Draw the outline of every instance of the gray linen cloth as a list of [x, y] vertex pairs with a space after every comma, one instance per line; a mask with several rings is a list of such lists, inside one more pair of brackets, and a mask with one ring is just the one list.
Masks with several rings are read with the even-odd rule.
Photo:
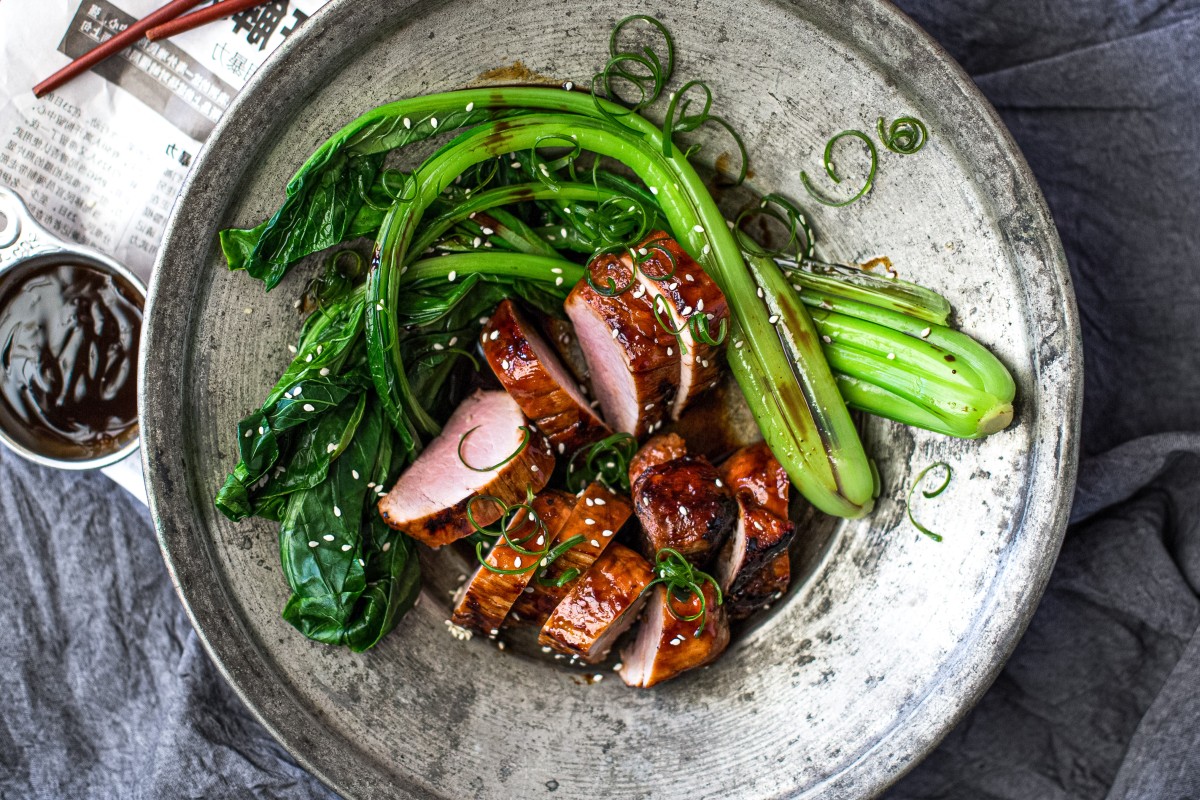
[[[1080, 0], [1072, 1], [906, 0], [900, 4], [953, 53], [1001, 112], [1040, 180], [1063, 236], [1079, 298], [1087, 367], [1081, 472], [1071, 528], [1044, 600], [1022, 642], [991, 691], [934, 753], [887, 794], [889, 798], [1197, 800], [1200, 785], [1200, 345], [1200, 0]], [[146, 512], [100, 475], [78, 477], [41, 469], [0, 452], [0, 561], [9, 564], [0, 645], [0, 797], [305, 798], [332, 796], [293, 761], [248, 714], [204, 654], [170, 586]]]

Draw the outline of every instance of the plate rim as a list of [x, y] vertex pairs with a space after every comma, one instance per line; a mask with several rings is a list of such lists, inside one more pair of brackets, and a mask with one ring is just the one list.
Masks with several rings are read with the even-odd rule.
[[[187, 344], [171, 332], [187, 328], [189, 308], [159, 302], [175, 287], [165, 288], [166, 264], [177, 250], [194, 251], [195, 238], [179, 208], [205, 206], [217, 220], [228, 207], [228, 196], [208, 189], [230, 177], [243, 177], [251, 163], [245, 156], [231, 169], [220, 144], [251, 127], [250, 121], [268, 116], [270, 85], [279, 74], [308, 64], [333, 74], [350, 58], [344, 48], [333, 59], [320, 54], [317, 40], [337, 39], [338, 22], [350, 15], [356, 0], [331, 0], [259, 68], [211, 133], [176, 200], [157, 259], [147, 299], [139, 361], [139, 419], [149, 507], [171, 582], [204, 649], [246, 707], [300, 765], [345, 797], [370, 796], [384, 783], [407, 798], [435, 798], [416, 785], [400, 786], [379, 769], [338, 769], [340, 751], [306, 734], [303, 722], [319, 728], [319, 719], [283, 681], [251, 681], [247, 677], [274, 675], [254, 636], [234, 614], [234, 627], [217, 607], [229, 604], [227, 585], [197, 596], [186, 591], [197, 582], [213, 584], [211, 542], [191, 536], [187, 522], [197, 522], [183, 454], [170, 452], [172, 426], [178, 427], [183, 368]], [[861, 23], [886, 26], [921, 55], [921, 69], [940, 70], [942, 80], [956, 87], [980, 116], [986, 131], [995, 137], [1012, 177], [1016, 203], [1030, 216], [1042, 267], [1059, 301], [1054, 316], [1067, 329], [1061, 334], [1063, 418], [1057, 426], [1045, 426], [1057, 435], [1055, 442], [1035, 444], [1029, 472], [1034, 473], [1037, 457], [1052, 445], [1057, 456], [1053, 496], [1037, 502], [1047, 534], [1032, 547], [1033, 566], [1016, 595], [1019, 612], [1000, 626], [986, 658], [977, 653], [953, 666], [958, 691], [944, 711], [933, 710], [928, 694], [905, 717], [906, 741], [895, 742], [894, 728], [841, 771], [816, 784], [800, 796], [876, 796], [919, 763], [972, 708], [996, 678], [1030, 622], [1048, 583], [1067, 526], [1077, 470], [1083, 377], [1079, 319], [1065, 254], [1047, 204], [1025, 159], [999, 115], [956, 61], [914, 21], [886, 0], [809, 0], [808, 6], [832, 6]], [[368, 10], [393, 24], [428, 4], [430, 0], [395, 0]], [[798, 0], [768, 0], [791, 14], [806, 5]], [[892, 748], [886, 760], [872, 759], [883, 746]], [[1026, 501], [1019, 528], [1036, 505]]]

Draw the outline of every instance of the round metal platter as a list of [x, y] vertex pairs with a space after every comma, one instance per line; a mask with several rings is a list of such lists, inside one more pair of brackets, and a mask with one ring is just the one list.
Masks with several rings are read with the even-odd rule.
[[[151, 501], [162, 548], [178, 590], [208, 650], [247, 704], [304, 765], [348, 798], [712, 798], [859, 797], [878, 793], [933, 748], [989, 685], [1028, 623], [1058, 552], [1072, 496], [1082, 368], [1075, 308], [1060, 242], [1029, 169], [993, 111], [955, 63], [908, 19], [883, 0], [644, 2], [369, 2], [334, 0], [263, 66], [209, 140], [178, 202], [155, 273], [142, 350], [141, 428]], [[484, 639], [462, 642], [446, 634], [449, 595], [466, 563], [444, 554], [427, 560], [421, 602], [377, 648], [362, 655], [309, 642], [279, 617], [288, 593], [279, 568], [275, 526], [259, 521], [229, 523], [210, 500], [236, 459], [235, 422], [258, 403], [287, 362], [300, 320], [292, 305], [312, 268], [302, 265], [273, 293], [223, 266], [215, 235], [220, 228], [255, 224], [277, 208], [287, 179], [321, 141], [357, 115], [385, 102], [422, 93], [541, 76], [586, 85], [605, 57], [613, 23], [634, 12], [658, 15], [676, 36], [680, 78], [703, 77], [751, 151], [755, 191], [778, 191], [804, 202], [799, 170], [817, 175], [826, 139], [844, 128], [872, 129], [878, 117], [919, 116], [932, 132], [928, 146], [907, 158], [881, 150], [879, 174], [871, 195], [842, 210], [806, 204], [828, 260], [858, 261], [885, 253], [903, 276], [943, 292], [955, 306], [957, 325], [992, 348], [1012, 371], [1019, 387], [1014, 425], [984, 441], [960, 441], [872, 419], [865, 433], [884, 480], [877, 508], [868, 518], [810, 530], [802, 581], [758, 622], [742, 630], [717, 664], [650, 690], [628, 690], [614, 674], [596, 683], [529, 648], [501, 651]], [[936, 460], [952, 463], [956, 477], [943, 495], [922, 504], [923, 519], [946, 536], [940, 545], [919, 534], [906, 520], [904, 494], [918, 471]], [[701, 162], [720, 153], [719, 138], [699, 155]]]

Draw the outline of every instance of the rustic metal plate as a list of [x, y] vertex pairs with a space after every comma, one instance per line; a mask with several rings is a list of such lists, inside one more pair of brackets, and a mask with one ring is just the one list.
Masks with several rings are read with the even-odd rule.
[[[545, 0], [436, 2], [334, 0], [261, 69], [206, 146], [178, 203], [155, 274], [143, 347], [142, 432], [151, 501], [163, 551], [182, 598], [212, 656], [247, 703], [302, 763], [348, 797], [758, 798], [868, 796], [888, 785], [932, 748], [988, 686], [1024, 629], [1045, 585], [1064, 530], [1073, 486], [1081, 378], [1078, 324], [1064, 259], [1053, 224], [1028, 168], [995, 115], [960, 69], [908, 19], [882, 0], [551, 3]], [[214, 234], [224, 225], [256, 223], [278, 205], [287, 179], [321, 140], [362, 111], [397, 98], [487, 81], [481, 75], [519, 60], [531, 72], [586, 84], [604, 58], [608, 32], [617, 19], [637, 11], [661, 16], [677, 37], [682, 77], [703, 76], [752, 150], [756, 187], [803, 198], [798, 170], [819, 171], [820, 148], [833, 132], [912, 112], [926, 121], [934, 137], [916, 157], [881, 156], [879, 180], [869, 198], [840, 211], [811, 206], [828, 258], [856, 260], [885, 252], [906, 276], [948, 294], [963, 328], [993, 348], [1012, 370], [1020, 387], [1015, 425], [983, 442], [960, 442], [875, 420], [867, 432], [885, 481], [878, 509], [868, 519], [840, 525], [823, 546], [809, 547], [810, 578], [739, 639], [716, 665], [651, 691], [631, 691], [613, 677], [594, 685], [534, 656], [450, 638], [444, 626], [456, 565], [432, 563], [418, 608], [374, 651], [360, 655], [307, 642], [279, 618], [286, 594], [272, 525], [227, 522], [210, 500], [235, 457], [234, 427], [282, 370], [299, 323], [292, 304], [303, 282], [302, 267], [271, 295], [221, 264]], [[905, 520], [903, 494], [918, 469], [938, 459], [955, 465], [957, 480], [922, 512], [947, 534], [941, 545], [922, 537]]]

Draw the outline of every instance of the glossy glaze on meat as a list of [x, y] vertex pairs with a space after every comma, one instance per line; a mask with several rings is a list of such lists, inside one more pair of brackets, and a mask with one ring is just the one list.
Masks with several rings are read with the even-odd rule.
[[638, 450], [630, 461], [628, 473], [631, 487], [636, 486], [638, 478], [646, 468], [664, 463], [687, 455], [687, 446], [685, 440], [677, 434], [673, 433], [657, 434], [646, 441]]
[[568, 550], [546, 568], [544, 574], [538, 573], [539, 580], [533, 581], [514, 606], [515, 621], [530, 622], [543, 625], [556, 607], [571, 589], [572, 582], [560, 587], [549, 584], [571, 569], [577, 570], [579, 576], [584, 576], [600, 556], [613, 542], [617, 533], [633, 513], [632, 507], [628, 499], [611, 491], [598, 482], [590, 483], [575, 501], [571, 514], [559, 533], [557, 542], [565, 542], [576, 536], [584, 536], [583, 541]]
[[737, 521], [737, 504], [715, 468], [703, 457], [686, 456], [655, 462], [677, 450], [676, 443], [670, 440], [653, 440], [634, 459], [641, 469], [632, 482], [634, 508], [641, 526], [641, 550], [652, 561], [663, 547], [673, 548], [695, 565], [704, 568], [724, 543]]
[[699, 636], [694, 635], [700, 628], [700, 620], [686, 622], [671, 614], [667, 607], [669, 601], [680, 618], [698, 613], [701, 606], [699, 596], [694, 594], [683, 600], [670, 598], [662, 583], [653, 588], [634, 641], [622, 649], [620, 675], [627, 685], [638, 687], [649, 687], [711, 662], [726, 649], [730, 636], [726, 610], [716, 603], [716, 590], [706, 581], [703, 591], [707, 604], [705, 623]]
[[744, 619], [763, 609], [782, 597], [790, 583], [790, 556], [785, 550], [753, 575], [742, 587], [732, 594], [726, 596], [724, 605], [731, 619], [736, 620]]
[[[525, 436], [520, 427], [529, 425], [518, 405], [506, 392], [478, 390], [459, 405], [442, 430], [398, 480], [377, 506], [383, 519], [389, 525], [432, 547], [439, 547], [471, 534], [474, 529], [465, 512], [476, 497], [494, 496], [506, 503], [523, 502], [527, 491], [541, 492], [554, 469], [555, 459], [548, 439], [535, 429], [531, 431], [527, 445], [514, 457]], [[482, 527], [497, 521], [501, 512], [495, 503], [481, 500], [471, 505], [476, 520]], [[507, 463], [483, 473], [469, 468], [495, 465], [507, 458]], [[460, 441], [466, 463], [459, 457]]]
[[554, 349], [511, 300], [506, 299], [498, 305], [481, 331], [480, 343], [485, 357], [496, 377], [525, 413], [550, 440], [558, 453], [570, 453], [612, 433], [591, 407], [573, 377], [561, 362]]
[[615, 641], [635, 620], [648, 595], [643, 595], [643, 590], [655, 578], [649, 563], [637, 552], [614, 542], [581, 578], [573, 582], [570, 590], [549, 616], [539, 635], [539, 643], [567, 655], [575, 656], [587, 663], [594, 663], [604, 659]]
[[[704, 270], [677, 242], [662, 231], [653, 231], [639, 244], [638, 252], [645, 250], [638, 274], [639, 283], [651, 301], [657, 296], [662, 298], [659, 304], [665, 315], [670, 314], [673, 329], [678, 330], [681, 356], [679, 388], [672, 405], [671, 418], [677, 420], [695, 396], [717, 385], [725, 343], [710, 345], [695, 337], [689, 321], [698, 314], [712, 337], [716, 341], [722, 320], [728, 322], [729, 310], [724, 294]], [[670, 279], [660, 280], [654, 278], [671, 275]]]
[[680, 355], [675, 339], [654, 318], [652, 306], [644, 290], [639, 291], [630, 269], [614, 256], [604, 255], [595, 259], [589, 267], [595, 285], [608, 287], [610, 279], [618, 289], [633, 281], [636, 287], [612, 297], [596, 292], [584, 278], [573, 288], [564, 305], [588, 364], [592, 387], [606, 421], [612, 429], [631, 433], [640, 438], [656, 430], [669, 416], [678, 387]]
[[738, 519], [736, 527], [721, 551], [716, 564], [715, 575], [724, 592], [735, 594], [789, 546], [795, 534], [795, 526], [788, 517], [788, 497], [790, 482], [786, 472], [764, 442], [739, 449], [723, 464], [720, 471], [723, 479], [733, 492], [738, 504]]
[[[480, 565], [472, 577], [458, 592], [451, 621], [456, 625], [488, 635], [496, 634], [516, 601], [530, 582], [537, 567], [518, 573], [499, 573]], [[523, 550], [534, 551], [543, 549], [546, 541], [553, 541], [569, 517], [576, 499], [571, 493], [548, 489], [534, 499], [532, 506], [542, 524], [536, 525], [523, 510], [513, 520], [509, 527], [511, 540]], [[527, 554], [522, 554], [501, 539], [484, 559], [494, 569], [517, 570], [531, 566], [533, 559]]]

